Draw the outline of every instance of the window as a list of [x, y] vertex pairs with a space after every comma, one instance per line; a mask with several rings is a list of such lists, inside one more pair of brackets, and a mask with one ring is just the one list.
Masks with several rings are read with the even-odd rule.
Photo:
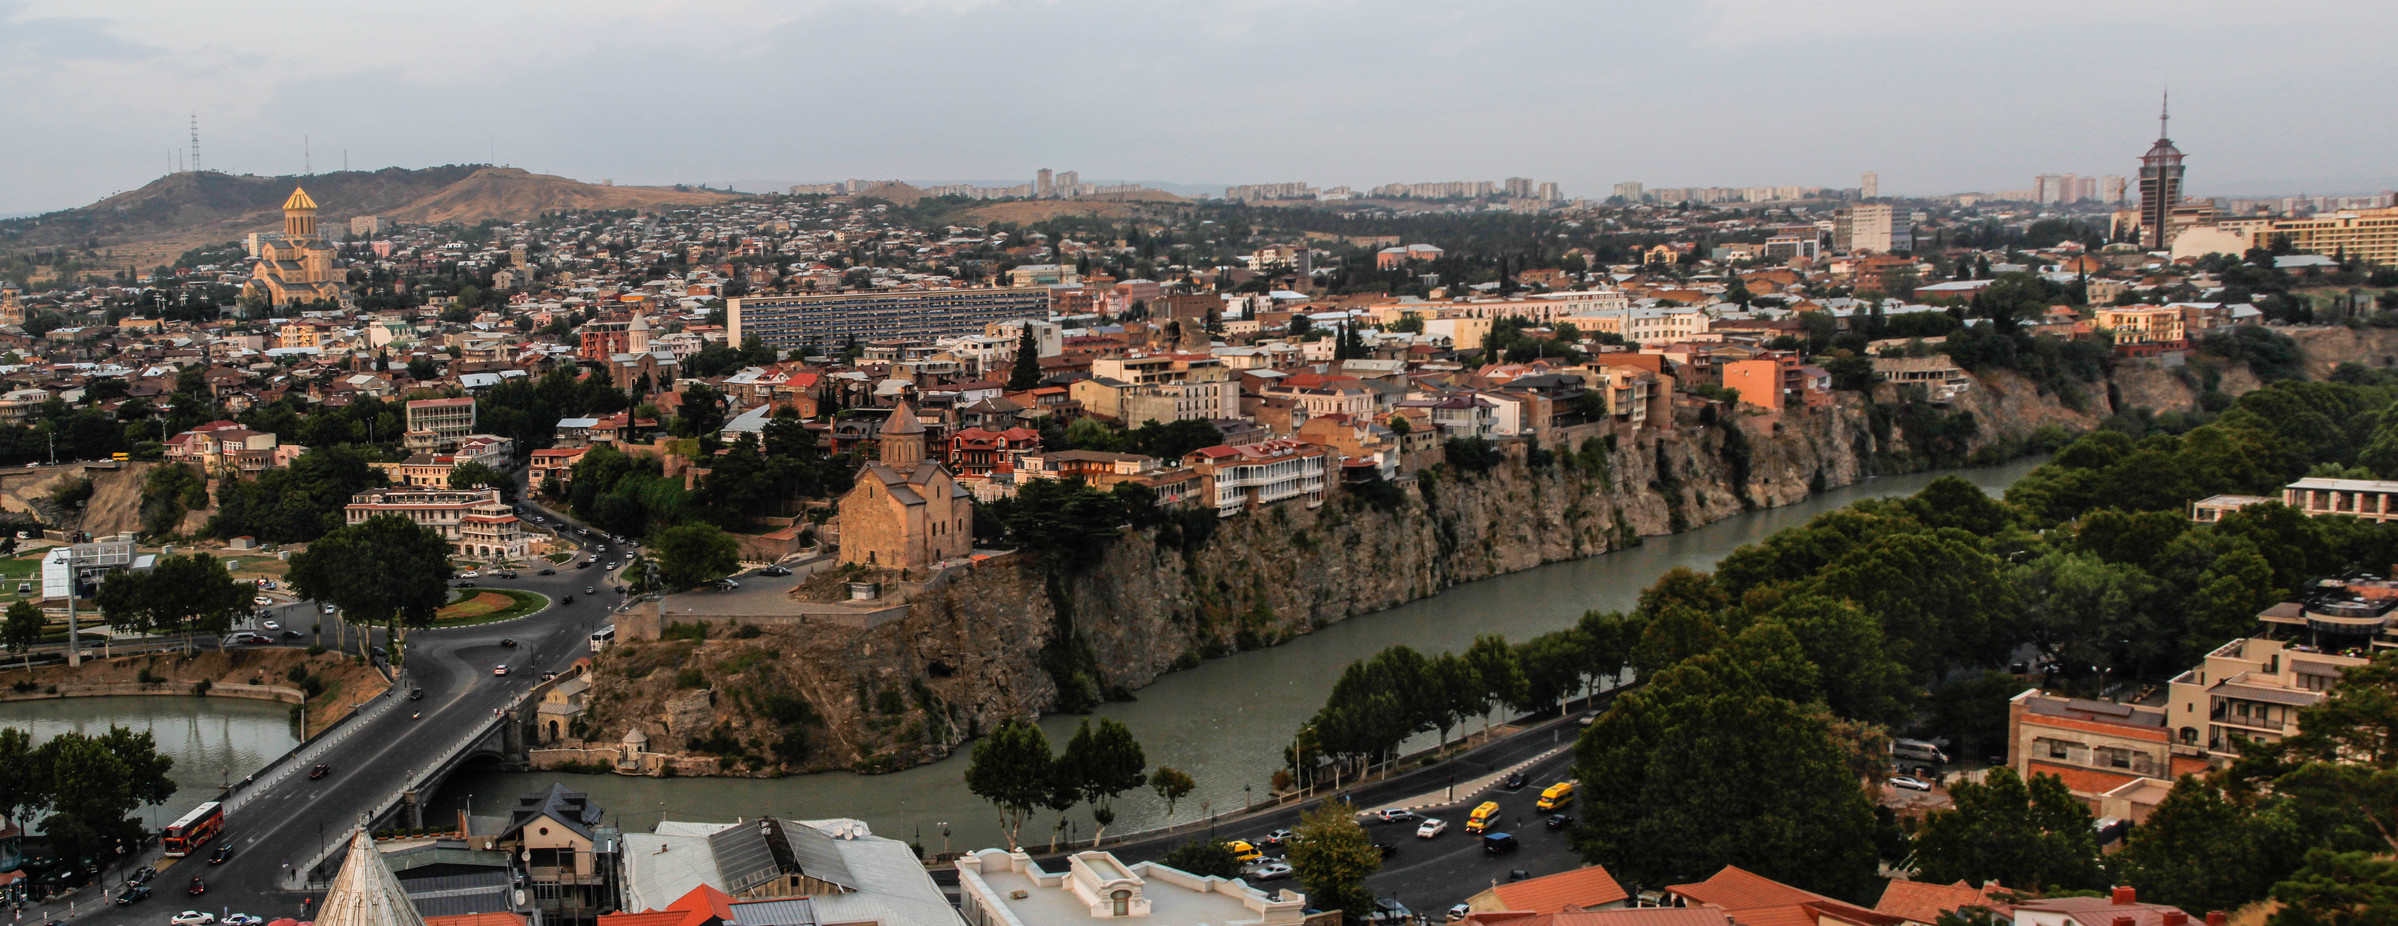
[[2049, 740], [2048, 745], [2048, 757], [2054, 759], [2067, 759], [2069, 755], [2069, 745], [2062, 741]]
[[1112, 915], [1118, 917], [1129, 916], [1129, 904], [1132, 893], [1128, 890], [1119, 889], [1111, 894], [1112, 910]]

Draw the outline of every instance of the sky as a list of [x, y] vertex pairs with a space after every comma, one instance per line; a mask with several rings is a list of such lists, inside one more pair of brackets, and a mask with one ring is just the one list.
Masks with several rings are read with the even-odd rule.
[[1041, 166], [1099, 178], [1218, 184], [1301, 180], [1324, 186], [1525, 176], [1558, 181], [1569, 196], [1606, 196], [1619, 180], [1661, 186], [1857, 185], [1860, 172], [1877, 171], [1885, 195], [2026, 189], [2035, 173], [2129, 174], [2156, 133], [2160, 92], [2169, 89], [2193, 195], [2373, 192], [2398, 186], [2389, 153], [2398, 61], [2356, 41], [2398, 34], [2398, 4], [2382, 0], [1762, 0], [1427, 2], [1408, 0], [736, 0], [435, 0], [382, 4], [166, 0], [0, 0], [0, 215], [73, 207], [149, 182], [172, 168], [197, 113], [206, 168], [269, 175], [318, 170], [488, 162], [624, 184], [1029, 178]]

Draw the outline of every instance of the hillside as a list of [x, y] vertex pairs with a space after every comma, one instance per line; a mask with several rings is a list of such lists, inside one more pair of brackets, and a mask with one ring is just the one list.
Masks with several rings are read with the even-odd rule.
[[479, 222], [486, 219], [521, 220], [560, 210], [675, 207], [713, 203], [736, 198], [733, 194], [678, 191], [666, 188], [603, 186], [518, 169], [470, 165], [448, 165], [432, 168], [334, 172], [303, 177], [234, 175], [215, 172], [180, 172], [84, 207], [0, 222], [0, 251], [67, 246], [95, 246], [145, 266], [169, 260], [191, 247], [221, 242], [280, 227], [280, 207], [294, 186], [305, 186], [320, 205], [329, 231], [357, 215], [377, 215], [409, 222]]

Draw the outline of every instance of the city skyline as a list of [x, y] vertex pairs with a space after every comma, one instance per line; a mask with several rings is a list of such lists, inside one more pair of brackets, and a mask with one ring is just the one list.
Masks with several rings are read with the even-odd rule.
[[[1874, 170], [1886, 196], [2017, 190], [2039, 174], [2132, 175], [2160, 89], [2176, 89], [2178, 139], [2192, 152], [2192, 195], [2368, 192], [2398, 184], [2378, 158], [2371, 104], [2298, 86], [2267, 62], [2308, 54], [2321, 36], [2398, 28], [2398, 10], [2356, 3], [2314, 3], [2315, 16], [2261, 20], [2231, 5], [1851, 2], [1839, 14], [1740, 0], [1718, 0], [1682, 10], [1538, 3], [1499, 11], [1326, 2], [1271, 7], [1229, 2], [1127, 11], [1083, 1], [929, 0], [893, 8], [850, 3], [723, 5], [704, 15], [635, 5], [524, 5], [421, 18], [409, 10], [290, 10], [262, 19], [138, 3], [101, 12], [50, 0], [0, 1], [0, 72], [23, 91], [0, 103], [0, 120], [17, 136], [0, 161], [0, 215], [69, 208], [145, 184], [178, 164], [196, 112], [206, 167], [261, 175], [492, 161], [580, 179], [652, 184], [886, 177], [997, 177], [1070, 163], [1084, 175], [1202, 186], [1300, 181], [1327, 187], [1532, 177], [1556, 180], [1567, 197], [1605, 198], [1613, 184], [1851, 186]], [[1781, 60], [1822, 80], [1756, 81], [1753, 68], [1689, 69], [1687, 62]], [[594, 138], [643, 136], [656, 116], [699, 144], [592, 144]], [[1851, 85], [1839, 77], [1859, 54], [1908, 79]], [[2363, 83], [2398, 67], [2365, 59], [2348, 65]], [[789, 87], [763, 96], [727, 87]], [[1037, 107], [1018, 91], [1043, 86]]]

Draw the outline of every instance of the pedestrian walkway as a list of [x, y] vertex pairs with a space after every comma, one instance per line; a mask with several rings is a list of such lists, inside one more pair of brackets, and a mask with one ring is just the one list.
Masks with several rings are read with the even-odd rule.
[[1359, 815], [1365, 818], [1386, 809], [1405, 810], [1417, 812], [1461, 806], [1501, 783], [1510, 775], [1522, 771], [1571, 749], [1571, 745], [1554, 748], [1492, 773], [1450, 786], [1366, 810]]

